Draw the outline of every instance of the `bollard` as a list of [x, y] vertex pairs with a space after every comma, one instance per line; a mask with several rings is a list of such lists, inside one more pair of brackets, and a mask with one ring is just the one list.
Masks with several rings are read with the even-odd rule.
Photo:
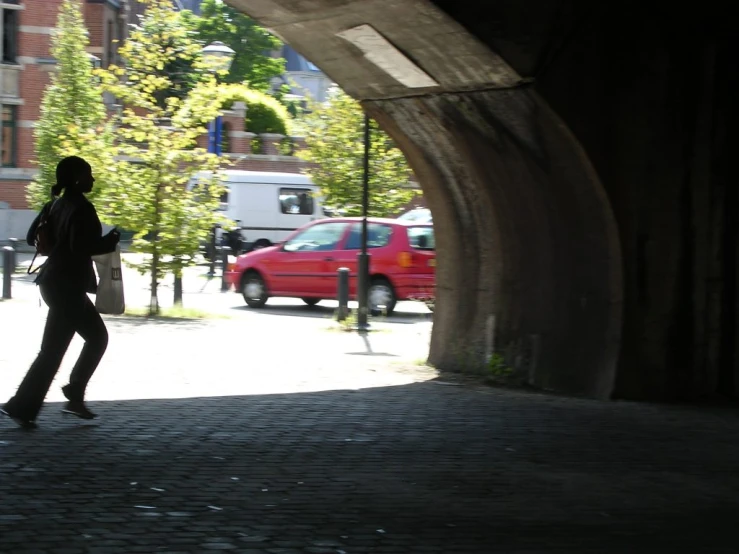
[[342, 267], [337, 270], [338, 276], [338, 289], [337, 296], [339, 304], [337, 319], [340, 322], [345, 320], [348, 316], [349, 285], [349, 268]]
[[11, 287], [12, 281], [12, 276], [15, 269], [15, 252], [14, 248], [10, 246], [3, 247], [3, 290], [2, 299], [11, 299], [12, 297]]
[[227, 279], [227, 273], [228, 269], [230, 248], [227, 246], [222, 246], [221, 249], [222, 280], [221, 285], [221, 292], [226, 291], [230, 289]]
[[179, 275], [175, 274], [174, 279], [174, 303], [177, 304], [182, 305], [183, 294], [182, 277], [181, 272]]
[[10, 246], [13, 250], [14, 254], [13, 257], [14, 263], [13, 272], [15, 272], [17, 268], [18, 259], [17, 252], [18, 254], [18, 249], [17, 244], [20, 240], [14, 237], [10, 237], [8, 240]]
[[357, 292], [358, 306], [357, 329], [360, 333], [369, 329], [368, 316], [372, 308], [369, 304], [369, 276], [370, 254], [361, 253], [357, 255], [358, 261]]

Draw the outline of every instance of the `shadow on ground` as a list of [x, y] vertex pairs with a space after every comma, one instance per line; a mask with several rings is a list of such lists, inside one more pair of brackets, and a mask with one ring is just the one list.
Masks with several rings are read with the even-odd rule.
[[212, 323], [215, 319], [184, 317], [150, 316], [143, 315], [124, 315], [104, 315], [105, 322], [113, 325], [131, 327], [135, 328], [156, 326], [157, 327], [168, 327], [179, 328], [187, 327], [188, 330], [206, 327]]
[[[335, 317], [336, 311], [336, 307], [319, 305], [311, 306], [297, 303], [294, 305], [270, 305], [269, 303], [261, 308], [251, 308], [245, 305], [231, 307], [231, 309], [240, 312], [246, 311], [255, 315], [270, 316], [284, 316], [314, 318], [331, 320]], [[402, 324], [413, 324], [433, 321], [433, 313], [405, 312], [401, 310], [395, 310], [392, 315], [387, 317], [383, 316], [370, 318], [372, 322]]]
[[204, 552], [208, 551], [345, 553], [392, 552], [488, 553], [501, 552], [696, 553], [736, 551], [736, 518], [739, 513], [739, 442], [739, 416], [735, 410], [606, 403], [476, 387], [442, 386], [434, 381], [399, 387], [278, 395], [92, 402], [103, 418], [92, 425], [61, 418], [58, 405], [48, 405], [35, 432], [19, 431], [7, 420], [0, 421], [0, 527], [3, 552], [50, 551], [62, 545], [70, 552]]

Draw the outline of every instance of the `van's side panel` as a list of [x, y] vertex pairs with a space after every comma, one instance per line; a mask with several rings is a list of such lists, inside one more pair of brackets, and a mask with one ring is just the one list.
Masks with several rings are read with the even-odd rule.
[[274, 185], [254, 183], [229, 183], [230, 188], [239, 189], [239, 202], [234, 208], [234, 214], [231, 219], [241, 219], [241, 224], [248, 243], [253, 243], [261, 239], [275, 242], [274, 237], [277, 216], [274, 199]]

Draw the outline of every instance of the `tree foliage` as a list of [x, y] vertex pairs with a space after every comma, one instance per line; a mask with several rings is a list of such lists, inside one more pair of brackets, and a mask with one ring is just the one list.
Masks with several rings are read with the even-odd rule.
[[[201, 242], [219, 219], [217, 209], [223, 188], [213, 177], [191, 187], [187, 186], [199, 171], [214, 172], [220, 167], [220, 159], [197, 146], [197, 138], [206, 132], [206, 123], [218, 115], [219, 105], [211, 100], [218, 93], [215, 77], [203, 64], [200, 54], [201, 47], [193, 38], [169, 0], [138, 0], [148, 7], [139, 25], [132, 27], [129, 37], [120, 52], [126, 63], [125, 68], [113, 66], [99, 72], [104, 88], [118, 98], [122, 106], [116, 120], [118, 133], [116, 147], [118, 157], [115, 182], [111, 183], [107, 194], [109, 218], [122, 227], [135, 232], [131, 250], [149, 255], [137, 269], [151, 274], [151, 314], [158, 311], [157, 289], [159, 280], [169, 273], [180, 275], [185, 266], [193, 264]], [[181, 63], [191, 64], [193, 71], [188, 93], [184, 95], [173, 80], [171, 69]]]
[[56, 31], [52, 36], [51, 52], [57, 61], [57, 71], [51, 73], [51, 81], [45, 90], [40, 110], [40, 117], [35, 128], [35, 151], [39, 172], [27, 190], [30, 205], [37, 209], [50, 199], [50, 187], [56, 183], [55, 172], [56, 165], [61, 158], [71, 155], [81, 156], [91, 163], [96, 176], [96, 185], [90, 197], [104, 201], [106, 189], [112, 179], [112, 133], [108, 123], [100, 85], [93, 75], [93, 68], [85, 49], [89, 43], [79, 0], [64, 0], [61, 4], [57, 21]]
[[281, 75], [285, 69], [285, 59], [271, 57], [269, 52], [277, 50], [282, 46], [282, 42], [246, 15], [225, 4], [222, 0], [204, 0], [201, 5], [201, 12], [199, 16], [187, 11], [183, 12], [183, 19], [196, 33], [198, 41], [203, 45], [216, 41], [221, 41], [236, 52], [230, 69], [222, 80], [227, 83], [245, 83], [253, 90], [268, 91], [271, 85], [271, 79]]
[[[320, 188], [326, 205], [332, 208], [344, 209], [347, 215], [360, 215], [362, 210], [364, 143], [364, 113], [359, 103], [336, 87], [329, 94], [329, 98], [324, 104], [316, 105], [302, 123], [307, 148], [297, 152], [298, 156], [313, 164], [306, 172]], [[416, 190], [409, 188], [410, 169], [402, 152], [374, 121], [370, 120], [369, 206], [368, 216], [391, 216], [416, 195]]]

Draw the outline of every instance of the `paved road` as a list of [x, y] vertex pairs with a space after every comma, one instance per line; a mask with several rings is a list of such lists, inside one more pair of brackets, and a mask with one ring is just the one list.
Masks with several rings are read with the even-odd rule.
[[[412, 361], [424, 354], [430, 328], [429, 314], [408, 312], [395, 323], [382, 322], [368, 339], [330, 329], [329, 310], [317, 313], [289, 301], [259, 313], [228, 303], [239, 296], [214, 293], [207, 302], [235, 316], [199, 322], [148, 322], [135, 318], [109, 318], [111, 345], [90, 390], [91, 407], [103, 416], [88, 424], [61, 416], [59, 387], [80, 344], [74, 343], [35, 431], [27, 433], [0, 419], [0, 553], [106, 554], [231, 551], [249, 554], [496, 553], [738, 553], [736, 526], [739, 514], [739, 418], [734, 410], [605, 403], [450, 384]], [[37, 350], [44, 310], [34, 303], [33, 288], [20, 284], [18, 300], [0, 303], [0, 395], [11, 393]]]

